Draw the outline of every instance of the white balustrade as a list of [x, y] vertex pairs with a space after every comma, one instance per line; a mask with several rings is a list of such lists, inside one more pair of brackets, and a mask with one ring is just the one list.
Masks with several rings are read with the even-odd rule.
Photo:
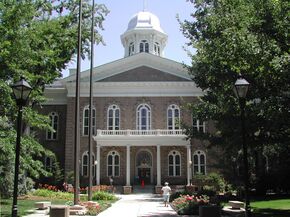
[[165, 129], [149, 130], [132, 130], [128, 129], [126, 130], [97, 130], [97, 136], [183, 136], [185, 135], [183, 131], [184, 130], [169, 130]]

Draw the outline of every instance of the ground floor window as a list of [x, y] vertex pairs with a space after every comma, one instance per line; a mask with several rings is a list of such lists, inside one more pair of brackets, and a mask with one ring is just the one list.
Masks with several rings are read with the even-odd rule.
[[113, 176], [111, 177], [119, 176], [120, 174], [120, 156], [118, 152], [116, 151], [113, 151], [109, 152], [109, 153], [107, 157], [107, 174], [109, 177]]
[[201, 174], [205, 175], [206, 173], [206, 156], [204, 152], [200, 150], [198, 150], [194, 152], [193, 157], [193, 166], [194, 174]]
[[168, 156], [168, 164], [169, 172], [169, 176], [180, 176], [181, 174], [180, 170], [181, 168], [181, 157], [179, 152], [174, 150], [175, 151], [171, 151]]

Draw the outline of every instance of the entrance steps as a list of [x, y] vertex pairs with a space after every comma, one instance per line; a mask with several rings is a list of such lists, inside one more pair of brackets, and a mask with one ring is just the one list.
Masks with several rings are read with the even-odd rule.
[[147, 194], [146, 193], [150, 194], [154, 193], [155, 189], [155, 186], [153, 185], [147, 185], [145, 184], [144, 186], [138, 185], [133, 185], [133, 194], [145, 194], [143, 193]]

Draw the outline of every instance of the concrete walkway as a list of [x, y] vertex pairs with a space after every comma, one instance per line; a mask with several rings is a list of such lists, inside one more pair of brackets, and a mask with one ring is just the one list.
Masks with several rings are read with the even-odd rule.
[[[169, 206], [165, 208], [162, 199], [160, 195], [149, 193], [136, 193], [138, 194], [124, 195], [115, 195], [122, 198], [116, 202], [109, 208], [104, 211], [96, 216], [101, 217], [140, 217], [176, 217], [178, 216], [174, 210]], [[46, 214], [44, 211], [32, 214], [25, 216], [26, 217], [49, 217], [46, 210]], [[87, 215], [82, 217], [88, 217]]]

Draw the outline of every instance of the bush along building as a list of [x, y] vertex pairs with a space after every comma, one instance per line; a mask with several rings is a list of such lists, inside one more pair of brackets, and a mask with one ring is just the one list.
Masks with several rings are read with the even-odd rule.
[[[181, 128], [181, 122], [192, 126], [199, 131], [206, 132], [211, 130], [208, 123], [198, 120], [192, 120], [191, 112], [183, 107], [188, 103], [196, 102], [203, 93], [195, 84], [182, 64], [163, 57], [168, 35], [161, 28], [159, 20], [154, 14], [142, 11], [133, 16], [129, 22], [127, 30], [120, 36], [125, 52], [124, 58], [93, 68], [93, 145], [94, 185], [109, 184], [109, 177], [113, 177], [114, 185], [123, 185], [127, 193], [131, 193], [133, 185], [145, 184], [155, 186], [157, 192], [166, 180], [173, 185], [190, 185], [192, 178], [195, 174], [205, 174], [211, 170], [212, 159], [209, 152], [205, 148], [202, 141], [186, 139], [184, 132]], [[46, 87], [45, 94], [48, 100], [43, 106], [42, 112], [50, 116], [51, 126], [55, 131], [41, 132], [40, 137], [42, 143], [56, 154], [57, 158], [66, 175], [74, 170], [74, 142], [75, 88], [76, 84], [75, 70], [70, 70], [70, 75]], [[80, 87], [80, 172], [81, 185], [86, 186], [88, 179], [88, 145], [89, 123], [89, 70], [81, 72]], [[45, 164], [48, 169], [52, 166], [52, 159], [45, 157]]]

